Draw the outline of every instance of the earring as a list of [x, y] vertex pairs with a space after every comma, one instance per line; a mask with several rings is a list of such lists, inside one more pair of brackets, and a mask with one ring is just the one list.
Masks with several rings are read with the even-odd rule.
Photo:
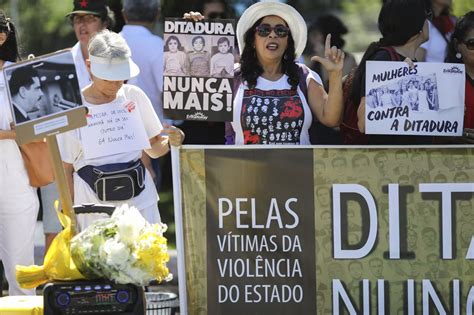
[[461, 53], [459, 52], [458, 51], [455, 55], [455, 56], [457, 59], [461, 59], [462, 57]]

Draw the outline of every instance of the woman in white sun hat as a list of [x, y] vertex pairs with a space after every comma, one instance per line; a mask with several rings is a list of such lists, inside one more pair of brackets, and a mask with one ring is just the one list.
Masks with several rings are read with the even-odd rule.
[[[237, 25], [236, 33], [241, 54], [240, 68], [235, 70], [235, 81], [240, 84], [234, 86], [234, 115], [232, 123], [226, 126], [226, 144], [310, 144], [308, 130], [311, 124], [313, 114], [323, 124], [330, 127], [338, 126], [342, 117], [343, 106], [342, 85], [342, 73], [344, 54], [340, 49], [330, 46], [330, 35], [326, 38], [325, 57], [314, 56], [311, 60], [320, 62], [329, 74], [329, 94], [324, 90], [320, 77], [303, 65], [299, 65], [295, 61], [302, 53], [307, 41], [307, 28], [303, 17], [292, 7], [286, 4], [274, 1], [264, 1], [254, 4], [244, 11]], [[191, 12], [184, 15], [185, 18], [196, 20], [202, 19], [199, 13]]]
[[[94, 127], [89, 118], [87, 126], [60, 135], [60, 148], [74, 204], [95, 203], [119, 205], [125, 203], [136, 207], [147, 221], [155, 223], [160, 221], [157, 203], [158, 197], [151, 176], [140, 161], [142, 148], [127, 148], [117, 135], [107, 133], [117, 128], [116, 117], [109, 117], [95, 123], [101, 123], [101, 129], [108, 132], [94, 134], [86, 129]], [[89, 108], [89, 116], [100, 115], [104, 112], [121, 111], [135, 112], [139, 127], [128, 126], [135, 130], [124, 130], [123, 134], [136, 136], [134, 142], [139, 141], [140, 127], [145, 127], [142, 133], [145, 143], [149, 140], [149, 148], [144, 150], [152, 159], [159, 157], [169, 152], [169, 145], [180, 146], [185, 135], [179, 129], [172, 126], [163, 127], [152, 106], [151, 102], [142, 90], [136, 86], [123, 84], [127, 80], [139, 74], [139, 67], [131, 60], [131, 52], [124, 39], [118, 34], [105, 30], [93, 36], [88, 44], [89, 58], [85, 63], [91, 74], [92, 82], [81, 91], [85, 105]], [[119, 149], [112, 152], [108, 151], [112, 147], [104, 145], [98, 148], [96, 144], [113, 135]]]

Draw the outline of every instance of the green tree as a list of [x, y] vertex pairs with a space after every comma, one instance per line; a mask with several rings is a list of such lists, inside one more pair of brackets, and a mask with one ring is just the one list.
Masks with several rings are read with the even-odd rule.
[[474, 0], [457, 0], [453, 1], [453, 11], [454, 15], [458, 16], [458, 17], [463, 15], [470, 11], [474, 10]]
[[0, 4], [7, 14], [13, 18], [18, 29], [21, 48], [21, 52], [24, 57], [29, 54], [41, 55], [47, 53], [68, 47], [70, 47], [74, 44], [75, 38], [71, 28], [65, 15], [72, 7], [72, 1], [30, 0], [17, 0], [5, 1], [1, 0]]
[[348, 28], [350, 33], [346, 37], [346, 50], [352, 52], [364, 52], [370, 42], [377, 40], [380, 36], [377, 26], [377, 20], [381, 5], [381, 0], [343, 0], [341, 4], [342, 11], [341, 15], [342, 19]]

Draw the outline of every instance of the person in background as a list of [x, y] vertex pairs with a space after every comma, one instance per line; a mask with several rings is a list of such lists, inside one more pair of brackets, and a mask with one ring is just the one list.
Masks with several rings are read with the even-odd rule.
[[[15, 265], [34, 265], [34, 233], [39, 207], [39, 203], [36, 191], [29, 183], [29, 178], [18, 146], [15, 140], [16, 134], [13, 125], [13, 119], [7, 94], [3, 73], [0, 77], [0, 189], [0, 259], [4, 266], [6, 278], [9, 284], [9, 295], [35, 295], [35, 289], [21, 289], [16, 281], [15, 270]], [[12, 20], [6, 17], [4, 12], [0, 10], [0, 70], [9, 63], [20, 61], [18, 49], [16, 28]]]
[[[135, 77], [130, 79], [127, 83], [140, 87], [149, 98], [158, 117], [162, 123], [166, 121], [163, 114], [162, 100], [163, 84], [163, 41], [161, 37], [154, 35], [151, 31], [159, 17], [160, 11], [160, 4], [159, 0], [123, 0], [123, 16], [126, 24], [120, 33], [124, 38], [130, 48], [134, 61], [138, 66], [141, 72]], [[150, 173], [158, 190], [161, 184], [161, 172], [159, 159], [152, 159], [146, 154], [142, 154], [142, 161]]]
[[[105, 28], [113, 26], [113, 13], [109, 10], [105, 0], [82, 1], [78, 0], [73, 0], [73, 10], [65, 16], [70, 19], [76, 38], [78, 41], [71, 49], [75, 66], [80, 90], [91, 83], [91, 79], [84, 60], [88, 59], [87, 45], [91, 36], [95, 33]], [[43, 228], [45, 236], [45, 252], [47, 251], [51, 243], [57, 234], [62, 228], [56, 214], [55, 209], [54, 202], [59, 199], [58, 191], [55, 182], [40, 188], [41, 201], [43, 212]]]
[[[333, 15], [324, 15], [317, 18], [317, 20], [308, 27], [308, 35], [307, 52], [310, 57], [314, 55], [323, 55], [324, 51], [325, 39], [329, 33], [331, 36], [331, 41], [333, 45], [343, 50], [346, 41], [342, 37], [348, 33], [348, 29], [340, 19]], [[313, 70], [320, 74], [321, 78], [326, 89], [328, 88], [328, 72], [317, 62], [308, 62], [308, 66]], [[345, 51], [345, 56], [343, 70], [343, 76], [348, 74], [351, 70], [357, 66], [357, 63], [353, 55]]]
[[196, 2], [195, 11], [199, 12], [207, 19], [219, 19], [234, 18], [235, 14], [234, 14], [233, 10], [225, 0], [200, 0]]
[[107, 5], [105, 0], [97, 0], [89, 1], [73, 0], [73, 10], [65, 16], [69, 18], [78, 42], [73, 46], [71, 50], [76, 68], [80, 88], [82, 89], [91, 83], [91, 78], [87, 69], [85, 61], [89, 58], [87, 47], [90, 37], [97, 32], [113, 26], [113, 14]]
[[472, 130], [465, 130], [465, 135], [469, 138], [474, 138], [474, 133], [472, 129], [474, 129], [474, 11], [470, 11], [460, 18], [457, 23], [451, 38], [451, 41], [448, 47], [448, 55], [446, 61], [452, 63], [462, 63], [465, 65], [466, 75], [465, 98], [465, 104], [464, 127]]
[[[392, 57], [390, 51], [397, 55], [397, 59], [401, 61], [403, 60], [412, 66], [415, 59], [415, 51], [429, 38], [428, 28], [429, 8], [426, 8], [424, 0], [393, 0], [384, 2], [378, 17], [378, 27], [383, 37], [379, 41], [371, 43], [365, 53], [354, 75], [350, 97], [353, 104], [358, 104], [358, 127], [361, 132], [365, 132], [365, 116], [366, 102], [365, 97], [366, 93], [365, 84], [365, 66], [367, 60], [392, 61]], [[428, 144], [432, 143], [432, 137], [396, 135], [385, 136], [377, 135], [370, 135], [369, 144]], [[418, 106], [415, 102], [412, 106]]]
[[[142, 150], [131, 150], [127, 152], [112, 154], [107, 151], [102, 151], [92, 158], [85, 155], [90, 139], [85, 139], [82, 135], [89, 126], [78, 129], [72, 130], [58, 136], [59, 145], [71, 194], [75, 204], [93, 203], [97, 204], [103, 202], [114, 205], [119, 205], [124, 203], [137, 208], [148, 222], [153, 223], [161, 221], [158, 206], [158, 196], [149, 172], [143, 168], [141, 161]], [[120, 109], [127, 103], [133, 102], [138, 110], [138, 114], [151, 148], [143, 150], [152, 158], [157, 158], [169, 152], [171, 145], [177, 146], [181, 144], [184, 136], [181, 130], [173, 126], [163, 127], [146, 94], [138, 87], [123, 83], [139, 74], [139, 67], [131, 60], [131, 51], [122, 36], [104, 29], [92, 37], [88, 45], [89, 59], [87, 65], [92, 77], [92, 84], [82, 90], [84, 104], [92, 110], [98, 106], [107, 106]], [[106, 192], [114, 197], [108, 198], [100, 197], [94, 182], [99, 178], [93, 167], [105, 167], [114, 169], [114, 175], [108, 178], [108, 184], [104, 188]], [[124, 186], [123, 182], [114, 183], [114, 179], [121, 175], [131, 177], [131, 187]], [[111, 122], [106, 122], [105, 128]], [[131, 197], [124, 192], [131, 193]]]
[[[306, 49], [306, 55], [310, 58], [314, 55], [324, 55], [325, 38], [331, 33], [331, 40], [333, 45], [341, 49], [344, 49], [345, 41], [342, 36], [348, 33], [348, 29], [340, 19], [333, 15], [324, 15], [317, 18], [315, 22], [311, 24], [308, 30], [308, 41]], [[329, 128], [320, 123], [317, 119], [313, 119], [312, 125], [310, 129], [310, 138], [312, 144], [342, 144], [342, 140], [340, 136], [338, 128]], [[317, 62], [307, 62], [309, 67], [320, 75], [326, 90], [328, 89], [328, 72]], [[352, 54], [345, 52], [345, 56], [343, 70], [343, 76], [347, 75], [353, 68], [357, 66], [356, 60]]]
[[429, 40], [421, 45], [419, 49], [417, 50], [416, 55], [418, 61], [435, 62], [444, 62], [447, 55], [447, 47], [452, 33], [453, 33], [456, 22], [456, 17], [450, 14], [452, 4], [452, 0], [429, 0], [427, 7], [427, 12], [431, 12], [432, 16], [432, 20], [429, 23]]

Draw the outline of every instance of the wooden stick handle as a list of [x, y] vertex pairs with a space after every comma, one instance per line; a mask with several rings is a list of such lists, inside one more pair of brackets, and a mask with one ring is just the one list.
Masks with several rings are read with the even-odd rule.
[[73, 235], [75, 235], [77, 231], [76, 217], [75, 213], [73, 209], [73, 205], [67, 182], [64, 171], [62, 160], [61, 158], [57, 140], [56, 135], [52, 135], [46, 137], [47, 142], [52, 161], [55, 178], [58, 190], [63, 213], [69, 217], [71, 221], [71, 230]]

